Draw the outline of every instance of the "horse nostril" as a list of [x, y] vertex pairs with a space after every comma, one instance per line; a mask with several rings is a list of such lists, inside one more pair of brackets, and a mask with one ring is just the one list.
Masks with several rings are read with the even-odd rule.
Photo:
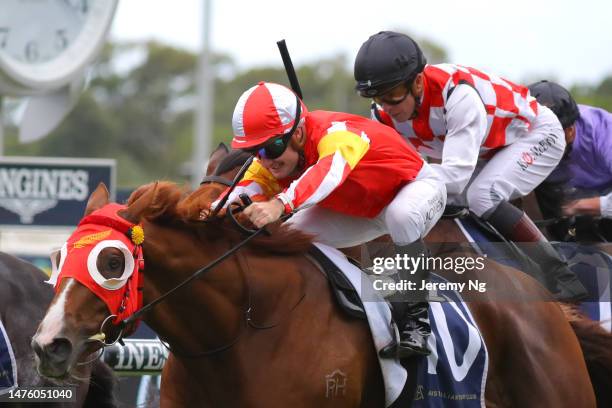
[[54, 338], [52, 342], [44, 347], [44, 352], [51, 361], [58, 362], [62, 362], [66, 361], [69, 357], [72, 351], [72, 345], [70, 341], [66, 338]]
[[40, 358], [42, 354], [43, 351], [42, 348], [38, 342], [34, 339], [31, 342], [31, 347], [35, 354]]

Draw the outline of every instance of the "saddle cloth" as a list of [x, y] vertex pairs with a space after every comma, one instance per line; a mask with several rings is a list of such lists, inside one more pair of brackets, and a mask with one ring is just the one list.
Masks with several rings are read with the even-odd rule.
[[[484, 395], [488, 362], [488, 353], [480, 332], [469, 310], [459, 294], [450, 290], [437, 292], [447, 301], [430, 303], [430, 316], [433, 334], [429, 337], [428, 345], [432, 353], [427, 357], [418, 357], [416, 387], [413, 401], [397, 404], [405, 393], [408, 373], [398, 360], [386, 359], [379, 359], [385, 386], [386, 407], [465, 407], [484, 407]], [[362, 299], [376, 352], [392, 341], [395, 336], [391, 327], [391, 313], [388, 303], [373, 288], [363, 271], [348, 261], [340, 251], [322, 244], [316, 245], [346, 276]], [[441, 277], [432, 274], [432, 281], [444, 281]]]
[[[612, 287], [612, 256], [595, 247], [572, 242], [552, 242], [555, 248], [568, 263], [569, 267], [577, 276], [588, 292], [588, 300], [580, 303], [579, 307], [583, 313], [593, 320], [600, 322], [601, 326], [608, 331], [612, 331], [612, 305], [611, 301]], [[487, 254], [489, 258], [524, 271], [516, 256], [504, 250], [504, 246], [493, 244], [491, 236], [484, 231], [471, 218], [455, 219], [468, 240], [478, 246], [482, 252]]]
[[11, 344], [3, 324], [0, 319], [0, 395], [7, 393], [17, 387], [17, 366]]
[[600, 322], [601, 326], [609, 332], [612, 332], [612, 305], [611, 301], [612, 283], [612, 257], [606, 253], [593, 246], [588, 246], [575, 243], [555, 242], [553, 246], [564, 256], [573, 272], [575, 272], [581, 282], [587, 290], [589, 294], [589, 299], [580, 304], [580, 310], [593, 320]]

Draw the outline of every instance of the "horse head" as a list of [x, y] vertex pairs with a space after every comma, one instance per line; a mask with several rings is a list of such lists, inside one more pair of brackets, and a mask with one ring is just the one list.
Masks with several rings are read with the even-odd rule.
[[143, 229], [139, 224], [139, 215], [151, 204], [155, 191], [154, 187], [144, 192], [128, 207], [109, 202], [109, 193], [103, 183], [90, 195], [82, 221], [59, 251], [52, 255], [53, 272], [49, 282], [55, 286], [55, 295], [32, 341], [32, 347], [36, 355], [37, 368], [45, 377], [66, 378], [85, 356], [97, 350], [111, 339], [117, 339], [121, 334], [121, 327], [117, 323], [136, 309], [142, 300], [141, 282]]
[[[111, 203], [105, 186], [101, 185], [90, 196], [83, 219], [56, 256], [50, 282], [55, 286], [56, 294], [32, 341], [39, 372], [48, 377], [66, 378], [76, 365], [88, 355], [126, 334], [122, 330], [130, 331], [131, 325], [124, 327], [124, 321], [149, 302], [162, 296], [203, 266], [224, 253], [241, 238], [241, 234], [223, 218], [204, 223], [199, 219], [201, 210], [217, 198], [226, 186], [211, 182], [190, 193], [169, 182], [158, 182], [137, 188], [126, 205]], [[216, 266], [209, 279], [203, 277], [189, 284], [180, 295], [174, 295], [146, 313], [145, 320], [162, 338], [182, 349], [193, 350], [211, 348], [232, 337], [240, 324], [245, 304], [245, 254], [231, 258]], [[294, 252], [307, 245], [310, 238], [300, 233], [289, 231], [277, 238], [263, 237], [252, 244], [274, 251]], [[202, 317], [201, 310], [212, 310], [222, 315], [208, 314]], [[204, 324], [193, 325], [195, 318]], [[279, 244], [289, 240], [293, 245]]]

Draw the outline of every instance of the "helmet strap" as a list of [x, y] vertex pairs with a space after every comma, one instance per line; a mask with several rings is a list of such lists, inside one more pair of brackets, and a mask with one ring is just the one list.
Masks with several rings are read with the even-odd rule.
[[409, 92], [415, 100], [415, 105], [414, 110], [410, 118], [410, 120], [411, 120], [415, 119], [418, 115], [422, 102], [423, 95], [424, 93], [424, 89], [422, 89], [422, 92], [420, 97], [416, 95], [413, 91], [413, 87], [416, 81], [419, 74], [417, 74], [413, 80], [412, 78], [412, 80], [409, 87]]
[[412, 90], [412, 88], [411, 86], [409, 91], [415, 101], [415, 106], [412, 115], [411, 114], [410, 120], [414, 120], [418, 115], [421, 105], [421, 98], [414, 94]]

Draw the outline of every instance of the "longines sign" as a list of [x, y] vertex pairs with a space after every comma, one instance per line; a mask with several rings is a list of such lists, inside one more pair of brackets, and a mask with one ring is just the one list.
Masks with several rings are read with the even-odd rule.
[[5, 157], [0, 159], [0, 225], [75, 226], [82, 216], [89, 196], [100, 182], [104, 182], [111, 193], [111, 198], [114, 200], [116, 163], [114, 159], [94, 159]]

